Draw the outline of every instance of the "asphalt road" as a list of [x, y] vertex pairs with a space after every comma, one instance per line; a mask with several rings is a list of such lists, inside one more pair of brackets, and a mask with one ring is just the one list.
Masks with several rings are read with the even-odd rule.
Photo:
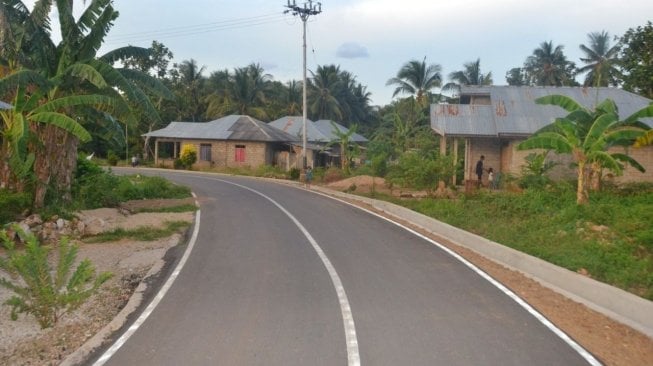
[[106, 365], [356, 365], [536, 365], [577, 365], [589, 363], [582, 356], [504, 293], [466, 266], [431, 243], [389, 222], [345, 204], [302, 189], [246, 178], [157, 172], [194, 189], [201, 206], [200, 230], [193, 250], [174, 283], [149, 317], [107, 361]]

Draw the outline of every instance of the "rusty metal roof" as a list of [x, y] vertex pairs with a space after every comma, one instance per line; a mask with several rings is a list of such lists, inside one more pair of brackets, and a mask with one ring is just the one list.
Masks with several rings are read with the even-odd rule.
[[[541, 87], [484, 86], [482, 87], [461, 87], [461, 95], [489, 95], [491, 102], [490, 106], [474, 105], [459, 105], [435, 104], [431, 106], [431, 126], [438, 134], [445, 135], [468, 137], [477, 136], [528, 136], [543, 127], [553, 122], [555, 118], [563, 117], [568, 113], [560, 107], [547, 105], [537, 105], [534, 100], [544, 96], [557, 94], [568, 96], [587, 108], [593, 109], [597, 103], [609, 98], [614, 100], [619, 110], [620, 117], [624, 118], [651, 103], [651, 100], [618, 88]], [[648, 118], [641, 120], [653, 127], [653, 119]]]
[[270, 142], [290, 142], [297, 141], [298, 138], [251, 117], [243, 115], [231, 115], [209, 122], [172, 122], [165, 128], [147, 133], [143, 135], [153, 137], [183, 139], [224, 140], [255, 141]]

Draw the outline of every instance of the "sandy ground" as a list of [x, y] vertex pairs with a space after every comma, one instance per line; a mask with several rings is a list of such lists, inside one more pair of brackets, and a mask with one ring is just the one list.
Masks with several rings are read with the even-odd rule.
[[[169, 237], [154, 241], [145, 242], [122, 240], [117, 242], [88, 244], [77, 242], [79, 249], [77, 260], [90, 259], [95, 266], [97, 273], [108, 271], [113, 273], [113, 277], [101, 287], [100, 291], [73, 313], [65, 315], [54, 328], [42, 330], [34, 318], [23, 314], [15, 321], [10, 320], [10, 306], [0, 306], [0, 365], [57, 365], [68, 355], [74, 351], [112, 320], [126, 304], [134, 290], [156, 262], [161, 260], [168, 249], [178, 244], [182, 238], [181, 232]], [[161, 227], [165, 221], [178, 220], [192, 222], [194, 213], [150, 213], [126, 214], [126, 210], [120, 210], [105, 208], [81, 212], [79, 217], [88, 223], [87, 229], [91, 233], [98, 233], [118, 228], [131, 229], [142, 226]], [[0, 286], [0, 303], [5, 301], [13, 294], [8, 290]], [[161, 200], [152, 200], [149, 205], [156, 208], [166, 204]], [[149, 204], [144, 200], [140, 205]], [[168, 205], [177, 205], [176, 201]]]
[[[22, 316], [16, 322], [9, 320], [9, 307], [0, 307], [0, 365], [56, 365], [111, 321], [125, 305], [135, 288], [155, 262], [161, 258], [165, 251], [179, 242], [181, 236], [177, 234], [168, 238], [152, 242], [134, 242], [126, 241], [98, 244], [81, 244], [79, 258], [90, 258], [99, 271], [111, 271], [115, 276], [102, 287], [101, 292], [73, 314], [67, 315], [55, 328], [41, 331], [33, 318]], [[508, 269], [486, 259], [467, 249], [459, 247], [440, 237], [432, 237], [463, 256], [514, 291], [607, 365], [653, 365], [653, 339], [548, 289], [519, 273]], [[119, 227], [130, 228], [146, 225], [159, 225], [166, 220], [192, 220], [192, 213], [175, 214], [145, 213], [125, 216], [116, 210], [100, 209], [83, 213], [89, 221], [94, 221], [92, 230], [103, 231]], [[330, 188], [340, 191], [350, 189], [354, 183], [358, 192], [369, 192], [372, 186], [372, 177], [356, 177], [330, 184]], [[375, 178], [375, 189], [397, 195], [411, 192], [390, 191], [379, 178]], [[126, 207], [133, 210], [140, 205], [150, 206], [165, 205], [162, 201], [141, 201]], [[10, 294], [6, 289], [0, 287], [0, 302], [4, 302]]]

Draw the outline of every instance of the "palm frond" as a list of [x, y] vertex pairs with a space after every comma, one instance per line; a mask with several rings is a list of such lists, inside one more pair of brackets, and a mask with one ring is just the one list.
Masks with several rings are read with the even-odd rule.
[[107, 63], [112, 64], [118, 61], [122, 61], [131, 58], [147, 58], [151, 56], [151, 50], [147, 48], [132, 46], [128, 46], [124, 47], [118, 48], [103, 54], [99, 59]]

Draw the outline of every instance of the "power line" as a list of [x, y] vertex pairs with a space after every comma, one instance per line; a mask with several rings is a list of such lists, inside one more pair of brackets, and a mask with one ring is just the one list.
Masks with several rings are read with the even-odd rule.
[[200, 34], [235, 29], [244, 28], [280, 22], [287, 18], [283, 13], [268, 14], [245, 18], [239, 18], [203, 24], [175, 27], [149, 31], [122, 34], [108, 37], [107, 43], [123, 43], [131, 41], [148, 40], [154, 38], [172, 38], [183, 37]]

